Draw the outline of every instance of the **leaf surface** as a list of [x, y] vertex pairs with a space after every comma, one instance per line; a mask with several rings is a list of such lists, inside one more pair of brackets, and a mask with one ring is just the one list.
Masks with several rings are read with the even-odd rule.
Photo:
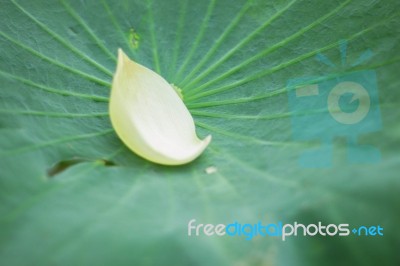
[[[0, 0], [0, 53], [0, 167], [0, 265], [110, 265], [158, 265], [168, 263], [173, 265], [289, 265], [398, 265], [399, 213], [399, 108], [399, 5], [397, 1], [353, 0], [315, 1], [292, 0], [278, 1], [179, 0], [117, 1], [46, 1]], [[194, 118], [201, 139], [211, 133], [214, 139], [203, 155], [191, 164], [180, 167], [162, 167], [141, 159], [126, 148], [115, 134], [108, 117], [108, 101], [118, 48], [122, 48], [131, 58], [155, 71], [182, 90], [185, 102]], [[312, 143], [296, 139], [291, 121], [294, 111], [288, 102], [288, 82], [296, 78], [356, 75], [370, 70], [376, 74], [382, 130], [357, 135], [359, 143], [372, 145], [381, 151], [382, 159], [372, 164], [351, 164], [346, 160], [347, 144], [345, 135], [333, 139], [332, 167], [313, 169], [299, 167], [298, 158]], [[187, 222], [194, 218], [199, 223], [263, 222], [346, 223], [356, 226], [378, 224], [384, 227], [385, 237], [296, 237], [284, 242], [277, 238], [261, 237], [248, 241], [241, 237], [187, 237]], [[340, 40], [348, 40], [347, 53], [343, 64], [340, 51]], [[323, 53], [336, 67], [328, 66], [316, 58]], [[374, 55], [367, 60], [357, 61], [368, 48]], [[206, 174], [209, 167], [216, 169], [216, 173]], [[328, 128], [313, 129], [328, 132]]]

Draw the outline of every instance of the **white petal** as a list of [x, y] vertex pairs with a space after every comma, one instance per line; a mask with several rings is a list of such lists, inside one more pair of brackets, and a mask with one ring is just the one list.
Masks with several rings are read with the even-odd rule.
[[130, 149], [140, 156], [155, 163], [170, 165], [178, 165], [187, 163], [198, 157], [204, 150], [211, 140], [211, 134], [201, 141], [196, 135], [194, 122], [191, 115], [181, 99], [170, 84], [159, 75], [151, 70], [131, 60], [119, 48], [117, 69], [113, 80], [109, 110], [112, 124], [118, 136]]

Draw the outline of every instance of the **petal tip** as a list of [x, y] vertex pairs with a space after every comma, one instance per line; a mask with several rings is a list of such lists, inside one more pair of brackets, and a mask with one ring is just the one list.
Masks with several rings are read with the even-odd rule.
[[212, 139], [212, 135], [208, 135], [207, 137], [203, 139], [204, 144], [205, 142], [205, 147], [207, 147], [211, 141]]
[[130, 60], [129, 58], [124, 52], [121, 48], [118, 48], [118, 60], [119, 64], [121, 62], [129, 61]]

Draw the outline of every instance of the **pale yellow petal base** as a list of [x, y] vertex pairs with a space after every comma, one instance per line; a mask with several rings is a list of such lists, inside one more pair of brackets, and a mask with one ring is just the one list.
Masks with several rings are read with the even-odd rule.
[[194, 122], [192, 117], [182, 100], [171, 85], [159, 75], [151, 70], [131, 60], [119, 48], [117, 69], [113, 80], [109, 108], [111, 122], [118, 136], [136, 154], [148, 160], [159, 164], [170, 165], [179, 165], [191, 162], [202, 153], [211, 141], [211, 135], [207, 136], [204, 140], [200, 140], [196, 135]]

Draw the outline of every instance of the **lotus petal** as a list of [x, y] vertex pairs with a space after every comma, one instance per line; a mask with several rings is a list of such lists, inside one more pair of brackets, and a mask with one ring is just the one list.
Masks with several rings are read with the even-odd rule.
[[202, 153], [211, 141], [211, 135], [207, 136], [204, 140], [200, 140], [196, 135], [194, 122], [192, 117], [182, 100], [172, 86], [158, 74], [147, 68], [131, 60], [119, 48], [117, 69], [113, 79], [109, 108], [110, 118], [114, 129], [121, 140], [136, 154], [148, 160], [159, 164], [170, 165], [181, 165], [192, 161]]

